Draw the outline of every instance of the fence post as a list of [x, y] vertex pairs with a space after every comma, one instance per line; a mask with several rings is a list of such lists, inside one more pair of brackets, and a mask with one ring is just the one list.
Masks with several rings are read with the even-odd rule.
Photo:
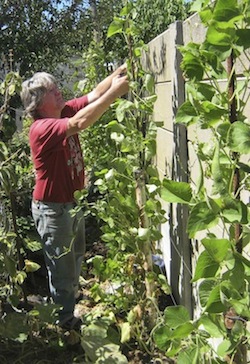
[[[169, 221], [173, 228], [171, 232], [171, 271], [173, 291], [177, 301], [188, 309], [191, 316], [193, 315], [191, 277], [192, 279], [191, 248], [191, 243], [187, 233], [188, 209], [187, 205], [175, 204], [171, 207], [173, 221]], [[183, 25], [181, 21], [177, 21], [169, 27], [175, 35], [175, 48], [172, 76], [172, 91], [173, 123], [173, 144], [172, 180], [183, 182], [189, 182], [188, 160], [187, 128], [183, 125], [175, 124], [175, 117], [178, 109], [185, 100], [185, 87], [183, 75], [180, 67], [181, 61], [181, 54], [177, 47], [183, 44]], [[178, 272], [176, 268], [178, 266]]]

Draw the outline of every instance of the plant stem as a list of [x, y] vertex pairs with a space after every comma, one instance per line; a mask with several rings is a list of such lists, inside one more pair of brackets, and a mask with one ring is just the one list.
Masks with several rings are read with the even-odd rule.
[[[235, 85], [236, 79], [234, 63], [234, 55], [233, 50], [228, 58], [228, 62], [227, 63], [228, 67], [229, 83], [228, 91], [229, 101], [229, 114], [230, 122], [233, 123], [237, 120], [236, 99], [235, 94]], [[239, 223], [235, 223], [235, 238], [236, 250], [240, 253], [242, 253], [242, 227]], [[240, 172], [238, 167], [236, 167], [234, 172], [233, 183], [233, 192], [237, 199], [240, 200], [240, 193], [238, 193], [240, 186]], [[233, 159], [238, 161], [238, 153], [233, 152]]]

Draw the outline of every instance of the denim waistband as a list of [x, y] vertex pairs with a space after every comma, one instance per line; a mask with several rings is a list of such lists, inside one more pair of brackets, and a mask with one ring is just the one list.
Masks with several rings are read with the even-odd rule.
[[58, 202], [44, 201], [32, 199], [32, 203], [33, 203], [37, 205], [42, 205], [42, 204], [50, 206], [48, 205], [56, 205], [69, 206], [71, 205], [76, 206], [76, 202], [75, 201], [69, 202]]

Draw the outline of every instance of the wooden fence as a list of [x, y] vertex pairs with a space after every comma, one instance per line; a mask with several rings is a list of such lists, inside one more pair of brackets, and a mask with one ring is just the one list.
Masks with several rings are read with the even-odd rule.
[[[181, 60], [181, 55], [178, 49], [178, 45], [184, 45], [192, 41], [198, 43], [203, 42], [206, 30], [200, 21], [198, 13], [183, 22], [178, 21], [170, 25], [166, 31], [154, 39], [148, 44], [149, 48], [144, 60], [145, 66], [155, 76], [157, 100], [154, 109], [154, 121], [163, 121], [163, 126], [158, 128], [157, 139], [157, 154], [155, 162], [161, 178], [166, 177], [176, 181], [182, 181], [187, 182], [191, 176], [194, 181], [198, 172], [198, 163], [190, 142], [197, 138], [197, 131], [191, 128], [187, 130], [184, 126], [175, 123], [175, 118], [178, 107], [185, 101], [185, 84], [180, 66]], [[173, 298], [176, 303], [185, 305], [189, 309], [191, 316], [195, 312], [197, 298], [195, 286], [191, 286], [190, 282], [198, 253], [201, 248], [199, 242], [201, 238], [191, 241], [187, 234], [188, 211], [186, 206], [171, 204], [162, 201], [162, 205], [166, 212], [168, 221], [161, 226], [162, 238], [160, 244], [166, 268], [168, 280], [172, 288]], [[209, 141], [209, 132], [199, 134], [200, 140]], [[250, 105], [246, 105], [246, 113], [250, 116]], [[249, 194], [246, 198], [249, 202]]]

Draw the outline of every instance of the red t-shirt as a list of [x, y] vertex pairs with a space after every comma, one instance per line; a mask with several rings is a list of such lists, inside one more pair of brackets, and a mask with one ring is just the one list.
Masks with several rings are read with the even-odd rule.
[[30, 128], [29, 137], [32, 156], [36, 172], [35, 188], [33, 194], [33, 199], [48, 202], [54, 202], [63, 203], [72, 202], [74, 199], [73, 195], [76, 190], [81, 190], [84, 186], [84, 166], [81, 148], [77, 134], [66, 138], [67, 125], [69, 117], [72, 117], [78, 111], [88, 104], [88, 100], [87, 95], [79, 98], [68, 101], [61, 113], [61, 119], [47, 118], [49, 119], [38, 119], [34, 121]]

